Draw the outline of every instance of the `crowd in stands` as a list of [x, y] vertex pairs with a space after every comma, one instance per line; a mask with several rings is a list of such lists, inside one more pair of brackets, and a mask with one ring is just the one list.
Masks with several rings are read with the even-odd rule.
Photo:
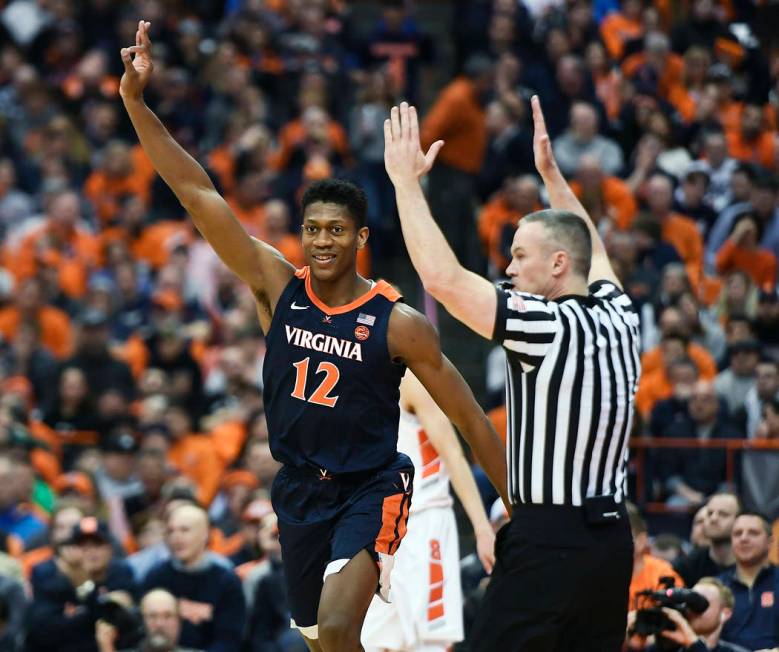
[[[715, 576], [731, 594], [717, 607], [730, 614], [722, 638], [752, 650], [779, 647], [779, 589], [771, 531], [779, 512], [779, 450], [757, 450], [779, 440], [779, 135], [779, 15], [775, 4], [740, 0], [455, 0], [445, 32], [453, 41], [443, 48], [405, 0], [380, 0], [362, 20], [345, 0], [128, 0], [0, 0], [0, 546], [0, 650], [300, 650], [302, 639], [289, 627], [269, 488], [278, 466], [271, 455], [260, 387], [264, 345], [252, 295], [219, 261], [145, 157], [119, 101], [120, 47], [132, 44], [139, 17], [150, 21], [156, 68], [145, 99], [181, 144], [202, 163], [245, 228], [303, 266], [298, 199], [308, 183], [331, 175], [355, 180], [368, 194], [370, 246], [359, 254], [360, 273], [379, 275], [404, 255], [391, 186], [383, 168], [383, 121], [401, 98], [420, 104], [422, 145], [447, 141], [425, 185], [433, 212], [462, 262], [497, 279], [503, 278], [514, 229], [522, 216], [546, 206], [546, 195], [533, 166], [529, 97], [540, 94], [558, 162], [604, 237], [614, 266], [641, 316], [642, 367], [632, 436], [639, 438], [747, 441], [750, 449], [730, 457], [724, 448], [656, 448], [632, 463], [631, 494], [692, 521], [690, 541], [651, 529], [635, 510], [636, 566], [632, 595], [669, 573], [688, 587]], [[502, 353], [496, 349], [486, 360], [484, 403], [499, 432], [505, 432]], [[465, 610], [473, 609], [485, 581], [469, 559], [463, 566], [474, 577]], [[430, 85], [450, 66], [452, 74], [438, 91]], [[134, 603], [141, 620], [121, 621]]]

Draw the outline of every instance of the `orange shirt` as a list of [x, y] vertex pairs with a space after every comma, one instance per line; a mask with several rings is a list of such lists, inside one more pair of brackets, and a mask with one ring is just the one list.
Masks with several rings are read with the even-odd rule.
[[[669, 54], [665, 61], [665, 64], [658, 80], [658, 91], [661, 97], [666, 99], [670, 98], [675, 87], [683, 86], [684, 72], [684, 62], [682, 58], [675, 54]], [[631, 78], [636, 74], [639, 69], [647, 63], [647, 56], [643, 51], [630, 56], [623, 62], [622, 67], [623, 72], [626, 77]]]
[[446, 86], [442, 91], [422, 123], [421, 130], [421, 141], [425, 152], [436, 140], [444, 140], [445, 144], [438, 156], [439, 160], [453, 168], [474, 174], [478, 173], [482, 166], [487, 140], [487, 134], [484, 110], [478, 100], [472, 82], [464, 77], [459, 77]]
[[100, 244], [98, 238], [77, 228], [70, 233], [64, 243], [59, 244], [50, 224], [46, 223], [30, 232], [24, 237], [15, 251], [5, 250], [6, 265], [19, 282], [36, 274], [41, 263], [57, 267], [60, 287], [69, 296], [76, 298], [83, 296], [86, 290], [88, 272], [90, 268], [99, 264], [100, 256]]
[[[602, 202], [606, 211], [614, 220], [617, 227], [622, 230], [626, 230], [630, 228], [638, 210], [637, 202], [628, 185], [617, 177], [606, 176], [603, 180], [600, 190]], [[581, 184], [574, 180], [570, 184], [573, 191], [579, 199], [582, 199], [583, 191]]]
[[249, 208], [244, 208], [236, 201], [234, 197], [226, 197], [226, 201], [238, 220], [250, 234], [262, 239], [264, 230], [265, 220], [265, 210], [263, 205], [259, 203]]
[[773, 132], [765, 131], [760, 134], [754, 141], [748, 142], [744, 140], [740, 130], [733, 130], [727, 133], [727, 140], [729, 153], [732, 157], [745, 162], [757, 163], [769, 169], [774, 169], [777, 163], [776, 154], [776, 134]]
[[[52, 306], [42, 306], [35, 317], [41, 330], [41, 342], [57, 357], [63, 359], [71, 353], [72, 339], [70, 321], [66, 313]], [[13, 305], [0, 310], [0, 333], [9, 341], [14, 338], [22, 320], [21, 312]]]
[[702, 275], [703, 253], [703, 243], [701, 235], [694, 221], [689, 218], [677, 213], [669, 213], [662, 221], [662, 229], [661, 238], [675, 248], [684, 262], [693, 288], [697, 289]]
[[[706, 380], [712, 380], [717, 374], [717, 368], [716, 363], [710, 353], [703, 347], [692, 341], [687, 348], [687, 355], [697, 366], [701, 379]], [[664, 369], [664, 363], [662, 355], [662, 350], [659, 345], [641, 355], [641, 365], [642, 373], [650, 373], [655, 371]]]
[[643, 557], [643, 567], [638, 574], [634, 574], [631, 580], [629, 591], [629, 609], [632, 610], [636, 608], [635, 598], [638, 592], [649, 589], [654, 590], [658, 588], [660, 578], [669, 576], [675, 578], [675, 587], [684, 587], [684, 583], [682, 579], [674, 570], [670, 563], [662, 559], [653, 556], [646, 553]]
[[631, 20], [619, 12], [612, 12], [605, 17], [601, 23], [600, 30], [602, 39], [610, 57], [617, 60], [621, 59], [624, 52], [625, 43], [630, 40], [635, 39], [641, 36], [643, 32], [643, 26], [641, 21]]
[[718, 252], [716, 258], [716, 267], [719, 274], [723, 275], [730, 271], [738, 269], [746, 272], [753, 280], [757, 286], [767, 291], [773, 290], [776, 279], [776, 259], [770, 251], [760, 248], [750, 250], [739, 247], [731, 239], [727, 239]]
[[[301, 119], [296, 119], [283, 126], [278, 135], [278, 149], [270, 155], [268, 160], [269, 166], [276, 170], [284, 170], [289, 164], [290, 159], [296, 147], [306, 139], [306, 131]], [[350, 155], [348, 138], [345, 130], [337, 121], [329, 120], [327, 128], [328, 145], [344, 159], [348, 161]]]
[[224, 463], [218, 453], [211, 437], [203, 434], [191, 434], [183, 437], [172, 444], [168, 452], [168, 462], [196, 485], [198, 489], [197, 496], [200, 504], [206, 507], [211, 503], [219, 488], [224, 467]]
[[129, 174], [120, 178], [114, 178], [110, 177], [102, 171], [96, 170], [90, 174], [84, 185], [84, 194], [92, 203], [98, 217], [102, 224], [110, 222], [116, 215], [119, 209], [119, 203], [125, 195], [137, 195], [147, 202], [149, 197], [149, 186], [150, 180], [142, 173], [137, 175], [134, 170]]
[[297, 268], [303, 267], [305, 263], [304, 254], [301, 242], [300, 237], [292, 234], [285, 234], [281, 239], [274, 242], [268, 240], [267, 242], [277, 249], [285, 258]]

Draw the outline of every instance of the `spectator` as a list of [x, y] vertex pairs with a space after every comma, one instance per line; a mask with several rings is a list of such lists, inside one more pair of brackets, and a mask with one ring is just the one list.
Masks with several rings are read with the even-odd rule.
[[648, 180], [646, 192], [646, 202], [654, 218], [660, 223], [662, 231], [662, 239], [673, 246], [684, 261], [692, 286], [696, 287], [701, 277], [703, 260], [703, 243], [702, 238], [695, 224], [690, 218], [673, 212], [672, 207], [673, 194], [671, 180], [663, 174], [655, 174]]
[[77, 505], [72, 502], [61, 500], [57, 507], [53, 510], [51, 515], [48, 534], [48, 545], [39, 546], [25, 553], [21, 559], [24, 576], [28, 580], [34, 568], [39, 564], [47, 561], [52, 558], [59, 546], [67, 544], [72, 536], [73, 529], [85, 515], [83, 510]]
[[522, 123], [525, 113], [525, 106], [522, 99], [515, 95], [508, 95], [500, 99], [495, 99], [487, 105], [485, 119], [488, 137], [484, 161], [478, 176], [478, 193], [481, 200], [487, 202], [507, 178], [535, 173], [534, 164], [530, 155], [532, 151], [532, 139]]
[[733, 228], [728, 238], [717, 253], [715, 261], [717, 272], [722, 276], [735, 269], [747, 272], [758, 288], [768, 291], [775, 287], [777, 261], [773, 253], [758, 246], [762, 236], [760, 232], [761, 224], [751, 213], [745, 212], [738, 216], [733, 224]]
[[289, 628], [290, 612], [283, 577], [283, 568], [281, 562], [276, 515], [272, 511], [262, 519], [259, 532], [260, 544], [267, 555], [268, 567], [257, 580], [252, 601], [252, 610], [248, 620], [250, 624], [247, 634], [248, 652], [273, 652], [278, 649], [287, 652], [306, 652], [306, 644], [298, 631]]
[[40, 340], [54, 356], [61, 359], [69, 354], [72, 347], [70, 321], [67, 315], [57, 308], [45, 304], [41, 283], [36, 279], [30, 278], [20, 284], [14, 304], [0, 309], [0, 332], [6, 340], [13, 340], [23, 324], [30, 323], [40, 329]]
[[636, 201], [627, 184], [616, 176], [605, 174], [599, 160], [589, 154], [580, 156], [576, 178], [570, 185], [597, 226], [604, 218], [621, 230], [628, 230], [632, 224], [637, 212], [637, 206]]
[[646, 523], [637, 507], [633, 503], [628, 503], [628, 515], [630, 522], [634, 545], [634, 554], [633, 571], [629, 591], [629, 610], [635, 609], [636, 597], [641, 591], [657, 589], [660, 585], [660, 579], [666, 577], [673, 577], [677, 586], [684, 586], [683, 581], [673, 568], [669, 562], [651, 555], [648, 531]]
[[[767, 451], [755, 450], [743, 451], [741, 459], [742, 469], [742, 492], [744, 503], [747, 507], [773, 516], [779, 514], [779, 451], [775, 450]], [[756, 429], [755, 438], [759, 440], [774, 440], [779, 439], [779, 401], [774, 398], [765, 402], [762, 412], [762, 419]]]
[[747, 437], [751, 439], [757, 437], [757, 430], [763, 414], [763, 407], [769, 402], [779, 398], [779, 362], [772, 359], [764, 358], [757, 363], [755, 371], [755, 386], [749, 390], [745, 398], [743, 411], [735, 416], [744, 423]]
[[737, 217], [746, 212], [750, 212], [758, 221], [760, 227], [759, 231], [762, 235], [759, 241], [759, 246], [771, 252], [775, 257], [779, 256], [779, 207], [777, 207], [777, 184], [771, 175], [760, 173], [753, 182], [749, 197], [749, 201], [735, 204], [727, 208], [720, 214], [709, 235], [706, 248], [706, 265], [708, 270], [714, 270], [716, 265], [716, 256], [731, 232]]
[[17, 539], [22, 550], [28, 550], [40, 545], [45, 541], [46, 525], [43, 519], [36, 512], [32, 504], [32, 483], [28, 481], [31, 474], [29, 465], [6, 455], [0, 455], [0, 532]]
[[704, 240], [717, 218], [717, 213], [705, 200], [710, 181], [709, 171], [701, 163], [696, 161], [690, 165], [685, 173], [681, 183], [674, 193], [674, 199], [673, 210], [678, 213], [689, 217], [695, 221]]
[[583, 102], [575, 102], [571, 108], [570, 121], [570, 128], [563, 134], [554, 140], [554, 153], [563, 174], [567, 176], [573, 176], [577, 173], [581, 158], [586, 155], [598, 160], [602, 169], [607, 175], [614, 176], [620, 172], [623, 166], [623, 159], [621, 150], [613, 141], [598, 134], [598, 115], [593, 106]]
[[13, 161], [8, 158], [0, 158], [0, 233], [5, 237], [6, 233], [25, 219], [34, 214], [35, 205], [31, 197], [17, 187], [17, 175]]
[[134, 381], [128, 365], [113, 356], [109, 350], [109, 324], [108, 315], [97, 310], [88, 310], [78, 319], [79, 327], [76, 348], [73, 356], [63, 364], [67, 367], [80, 369], [84, 373], [91, 395], [99, 401], [103, 393], [112, 390], [118, 390], [128, 401], [134, 397]]
[[472, 55], [465, 64], [464, 73], [444, 88], [421, 125], [421, 142], [426, 151], [435, 142], [444, 139], [445, 143], [429, 176], [428, 194], [432, 212], [442, 221], [441, 226], [460, 261], [470, 267], [475, 266], [473, 244], [473, 199], [475, 192], [476, 177], [483, 164], [487, 143], [484, 106], [493, 81], [494, 69], [492, 61], [483, 55]]
[[[709, 606], [700, 614], [689, 612], [687, 618], [677, 611], [667, 609], [666, 614], [675, 626], [673, 630], [664, 630], [663, 642], [650, 645], [647, 650], [653, 652], [660, 650], [679, 650], [683, 652], [748, 652], [744, 648], [721, 639], [723, 628], [733, 616], [734, 599], [732, 591], [717, 578], [703, 577], [692, 589], [707, 600]], [[672, 647], [673, 642], [678, 643], [678, 648]]]
[[[680, 449], [662, 456], [661, 470], [665, 478], [665, 488], [668, 493], [668, 505], [692, 505], [697, 506], [703, 503], [706, 496], [723, 488], [726, 471], [726, 453], [724, 449]], [[663, 433], [665, 437], [675, 437], [701, 440], [736, 439], [741, 435], [729, 423], [720, 407], [720, 401], [714, 386], [710, 381], [700, 381], [693, 386], [689, 397], [687, 418], [676, 421]]]
[[208, 535], [208, 517], [205, 511], [192, 505], [181, 505], [169, 514], [167, 526], [167, 540], [173, 558], [155, 565], [144, 580], [144, 590], [148, 592], [155, 588], [164, 588], [178, 599], [182, 625], [180, 644], [212, 652], [239, 652], [245, 617], [245, 604], [239, 580], [234, 573], [212, 559], [207, 551]]
[[608, 50], [610, 58], [617, 61], [622, 59], [626, 44], [632, 40], [640, 38], [643, 32], [643, 25], [641, 20], [642, 4], [639, 0], [625, 0], [618, 4], [619, 10], [612, 11], [602, 21], [600, 27], [601, 36]]
[[758, 164], [770, 170], [775, 169], [776, 165], [776, 134], [772, 131], [765, 129], [763, 122], [763, 110], [760, 104], [746, 104], [741, 111], [739, 128], [731, 130], [727, 136], [729, 154], [735, 159]]
[[733, 616], [723, 627], [723, 637], [750, 650], [764, 650], [779, 646], [779, 633], [776, 626], [779, 621], [779, 603], [774, 599], [779, 581], [776, 567], [768, 561], [771, 539], [771, 526], [766, 517], [758, 512], [741, 512], [733, 523], [732, 546], [736, 566], [721, 575], [723, 582], [734, 594]]
[[83, 517], [74, 528], [68, 542], [57, 545], [54, 558], [35, 567], [31, 578], [33, 601], [30, 611], [27, 648], [31, 652], [51, 649], [51, 641], [57, 641], [57, 650], [85, 652], [96, 651], [95, 626], [97, 619], [100, 596], [111, 598], [113, 592], [125, 595], [128, 600], [136, 592], [131, 570], [125, 562], [112, 558], [112, 550], [107, 527], [92, 517]]
[[718, 394], [726, 403], [730, 414], [735, 414], [739, 411], [744, 409], [747, 394], [755, 387], [756, 381], [755, 375], [760, 356], [760, 343], [753, 339], [732, 342], [728, 349], [731, 364], [723, 371], [718, 374], [714, 382]]
[[101, 442], [101, 466], [95, 474], [95, 481], [99, 492], [103, 500], [109, 500], [115, 496], [126, 497], [138, 494], [142, 489], [140, 482], [135, 476], [138, 445], [131, 423], [119, 423], [110, 430]]
[[688, 557], [677, 561], [673, 568], [683, 579], [686, 586], [693, 586], [704, 576], [717, 576], [735, 563], [735, 559], [731, 545], [731, 533], [734, 521], [741, 508], [740, 500], [735, 494], [723, 492], [710, 496], [706, 504], [707, 511], [702, 534], [710, 541], [708, 547], [695, 549]]
[[704, 200], [718, 213], [724, 210], [732, 201], [731, 178], [738, 168], [738, 162], [728, 156], [727, 142], [724, 133], [719, 130], [705, 131], [702, 137], [702, 159], [697, 162], [702, 172], [708, 175], [709, 181]]
[[[145, 594], [140, 602], [140, 610], [143, 620], [145, 636], [138, 646], [131, 649], [120, 650], [120, 652], [197, 652], [191, 649], [180, 647], [178, 643], [182, 627], [179, 602], [171, 593], [163, 589], [154, 589]], [[97, 633], [99, 652], [116, 652], [116, 642], [118, 635], [116, 628], [104, 621], [100, 621], [97, 625]]]

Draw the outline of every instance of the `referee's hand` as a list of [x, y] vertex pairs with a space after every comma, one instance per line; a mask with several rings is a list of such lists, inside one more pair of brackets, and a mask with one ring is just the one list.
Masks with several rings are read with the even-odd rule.
[[488, 574], [491, 574], [495, 563], [495, 534], [490, 526], [489, 528], [482, 528], [475, 532], [477, 556]]

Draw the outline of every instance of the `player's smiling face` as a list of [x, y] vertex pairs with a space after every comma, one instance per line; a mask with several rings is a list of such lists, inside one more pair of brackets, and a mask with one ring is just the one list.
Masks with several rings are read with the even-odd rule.
[[312, 275], [319, 280], [333, 280], [355, 269], [357, 250], [366, 244], [368, 236], [368, 227], [357, 228], [357, 224], [345, 206], [327, 202], [315, 202], [306, 207], [303, 218], [302, 235], [302, 243], [306, 262], [310, 267]]

